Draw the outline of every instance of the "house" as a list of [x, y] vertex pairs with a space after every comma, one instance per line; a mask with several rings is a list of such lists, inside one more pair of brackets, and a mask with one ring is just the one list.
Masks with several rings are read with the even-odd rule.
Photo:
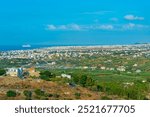
[[18, 75], [18, 69], [16, 68], [8, 68], [6, 74], [10, 76], [17, 77]]
[[115, 68], [111, 68], [108, 70], [113, 71], [115, 70]]
[[146, 83], [148, 81], [144, 80], [143, 79], [142, 83]]
[[139, 65], [135, 64], [134, 63], [133, 67], [137, 67]]
[[83, 69], [88, 69], [88, 66], [84, 66]]
[[36, 71], [34, 67], [30, 67], [32, 68], [28, 68], [27, 71], [31, 77], [32, 76], [39, 77], [40, 75], [41, 74], [37, 71]]
[[66, 78], [71, 79], [71, 75], [63, 74], [61, 74], [62, 79], [63, 78]]
[[101, 70], [105, 70], [107, 68], [103, 66], [102, 65]]
[[15, 77], [23, 78], [23, 68], [8, 68], [6, 74], [10, 76]]
[[121, 72], [126, 71], [125, 67], [124, 66], [120, 66], [116, 69]]
[[139, 73], [141, 73], [141, 71], [142, 70], [138, 69], [134, 72]]
[[132, 82], [128, 83], [130, 82], [125, 82], [127, 83], [122, 83], [126, 86], [124, 87], [129, 86], [133, 86], [135, 84]]

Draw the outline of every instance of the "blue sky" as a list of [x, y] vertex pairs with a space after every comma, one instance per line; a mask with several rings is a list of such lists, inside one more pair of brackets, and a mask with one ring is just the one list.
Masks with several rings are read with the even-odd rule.
[[150, 17], [149, 13], [150, 9], [150, 0], [88, 0], [4, 0], [0, 2], [0, 38], [1, 42], [0, 45], [14, 45], [31, 44], [54, 45], [52, 44], [58, 45], [81, 44], [132, 44], [137, 42], [141, 43], [150, 42]]

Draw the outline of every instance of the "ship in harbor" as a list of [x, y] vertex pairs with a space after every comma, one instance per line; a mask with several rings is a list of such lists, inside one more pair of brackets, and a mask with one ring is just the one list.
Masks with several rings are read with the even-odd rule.
[[22, 45], [23, 48], [30, 48], [32, 46], [28, 44], [25, 45]]

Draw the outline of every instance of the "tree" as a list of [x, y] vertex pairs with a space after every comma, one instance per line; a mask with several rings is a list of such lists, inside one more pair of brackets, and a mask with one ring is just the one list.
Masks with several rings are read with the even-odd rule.
[[55, 77], [55, 74], [53, 74], [49, 71], [44, 71], [40, 73], [40, 78], [47, 81], [50, 81], [51, 78]]
[[82, 75], [80, 81], [80, 85], [84, 87], [86, 86], [87, 76], [86, 75]]
[[44, 75], [49, 77], [50, 78], [54, 77], [56, 76], [49, 71], [44, 71], [40, 73], [40, 75]]
[[14, 91], [11, 90], [7, 91], [7, 97], [16, 97], [17, 93]]
[[86, 80], [86, 86], [93, 86], [94, 84], [94, 80], [90, 77], [89, 76]]
[[45, 75], [41, 75], [40, 78], [47, 81], [50, 81], [50, 78], [49, 77]]
[[2, 69], [0, 69], [0, 76], [1, 76], [5, 74], [6, 74], [6, 70]]
[[147, 78], [147, 82], [150, 82], [150, 78]]
[[73, 78], [73, 82], [77, 84], [79, 83], [80, 79], [78, 76], [74, 76]]
[[97, 91], [103, 91], [103, 87], [101, 85], [97, 85], [96, 87]]

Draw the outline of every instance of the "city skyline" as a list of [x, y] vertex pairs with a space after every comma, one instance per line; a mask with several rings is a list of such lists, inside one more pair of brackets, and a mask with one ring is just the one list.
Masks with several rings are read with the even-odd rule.
[[48, 0], [32, 0], [21, 1], [17, 0], [11, 1], [8, 0], [1, 2], [0, 7], [1, 16], [0, 17], [0, 37], [1, 41], [0, 45], [20, 45], [24, 44], [39, 45], [63, 45], [76, 44], [80, 45], [89, 44], [107, 44], [122, 44], [145, 43], [150, 42], [150, 23], [149, 21], [150, 17], [148, 13], [150, 9], [148, 0], [138, 0], [138, 2], [135, 0], [128, 0], [124, 1], [114, 0], [105, 1], [93, 0], [94, 1], [88, 0], [84, 1], [78, 0], [65, 0], [61, 1], [57, 0], [56, 1]]

